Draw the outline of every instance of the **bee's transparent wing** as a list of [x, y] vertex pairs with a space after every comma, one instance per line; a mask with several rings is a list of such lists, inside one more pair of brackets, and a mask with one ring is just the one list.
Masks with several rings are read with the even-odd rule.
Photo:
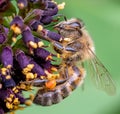
[[110, 95], [114, 95], [116, 92], [116, 88], [114, 83], [109, 72], [108, 71], [105, 67], [97, 57], [94, 53], [95, 52], [91, 52], [93, 51], [89, 49], [90, 52], [89, 53], [93, 55], [93, 57], [90, 61], [89, 59], [89, 65], [88, 67], [91, 73], [92, 73], [91, 76], [92, 79], [94, 83], [97, 88], [102, 90], [106, 92], [106, 93]]

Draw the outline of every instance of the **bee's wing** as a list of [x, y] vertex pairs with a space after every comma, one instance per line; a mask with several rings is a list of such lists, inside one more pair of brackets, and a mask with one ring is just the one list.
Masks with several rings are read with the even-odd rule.
[[106, 93], [110, 95], [114, 95], [116, 92], [116, 88], [114, 83], [109, 72], [108, 71], [105, 67], [97, 57], [94, 53], [95, 52], [91, 52], [93, 51], [89, 49], [89, 50], [93, 56], [94, 57], [90, 60], [89, 61], [89, 68], [88, 66], [89, 70], [92, 70], [89, 72], [93, 72], [92, 73], [91, 77], [94, 83], [97, 88], [102, 90], [106, 92]]

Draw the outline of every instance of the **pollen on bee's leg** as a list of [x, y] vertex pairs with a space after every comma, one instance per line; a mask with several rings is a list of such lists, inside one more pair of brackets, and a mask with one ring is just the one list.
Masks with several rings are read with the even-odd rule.
[[51, 89], [55, 88], [56, 86], [56, 80], [54, 79], [50, 80], [49, 81], [45, 83], [46, 88]]

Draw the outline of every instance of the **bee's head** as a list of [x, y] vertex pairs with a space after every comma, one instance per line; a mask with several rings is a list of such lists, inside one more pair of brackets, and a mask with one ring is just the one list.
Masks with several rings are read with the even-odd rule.
[[55, 26], [55, 28], [62, 37], [67, 38], [71, 38], [69, 39], [75, 38], [73, 39], [79, 38], [82, 34], [81, 28], [82, 28], [84, 24], [83, 23], [81, 20], [75, 18], [65, 21], [61, 22]]
[[71, 30], [76, 30], [76, 28], [80, 29], [85, 25], [83, 23], [80, 19], [74, 18], [66, 21], [61, 22], [53, 27], [55, 28], [55, 29], [59, 31], [60, 29]]

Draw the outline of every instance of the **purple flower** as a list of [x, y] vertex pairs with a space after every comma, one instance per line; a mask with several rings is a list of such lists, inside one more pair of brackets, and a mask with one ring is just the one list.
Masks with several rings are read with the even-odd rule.
[[18, 2], [18, 7], [21, 9], [25, 9], [23, 8], [27, 7], [28, 3], [27, 0], [18, 0], [17, 4]]
[[26, 45], [26, 46], [30, 48], [30, 47], [35, 48], [37, 48], [37, 45], [34, 41], [34, 37], [31, 32], [29, 28], [27, 26], [26, 28], [22, 33], [22, 37], [23, 41]]
[[7, 66], [13, 67], [13, 54], [12, 50], [10, 46], [7, 46], [3, 48], [1, 54], [1, 63], [2, 63], [4, 67], [9, 67]]
[[29, 62], [32, 64], [34, 64], [34, 66], [32, 70], [32, 72], [37, 74], [37, 77], [43, 76], [47, 76], [46, 75], [43, 68], [34, 61], [33, 60]]
[[42, 61], [41, 64], [42, 67], [47, 70], [51, 70], [50, 69], [52, 66], [51, 61], [47, 60], [49, 61]]
[[40, 58], [44, 60], [47, 60], [52, 59], [51, 53], [48, 51], [42, 48], [38, 48], [34, 50], [34, 56], [38, 58]]
[[24, 68], [29, 64], [30, 60], [29, 58], [28, 60], [28, 58], [22, 50], [17, 50], [17, 52], [15, 54], [16, 59], [19, 64], [22, 70]]
[[39, 25], [42, 26], [42, 23], [41, 22], [37, 20], [33, 20], [31, 24], [30, 25], [30, 26], [33, 31], [37, 31], [39, 29]]
[[52, 16], [48, 16], [50, 15], [46, 16], [42, 16], [41, 20], [39, 21], [42, 23], [46, 25], [51, 23], [53, 19]]
[[13, 30], [15, 34], [21, 34], [22, 30], [24, 26], [24, 23], [22, 17], [18, 16], [16, 16], [12, 21], [10, 24], [11, 31], [12, 30]]
[[58, 13], [58, 9], [57, 5], [53, 2], [49, 1], [48, 4], [47, 9], [43, 11], [45, 12], [43, 14], [46, 16], [52, 16], [57, 14]]
[[6, 88], [15, 87], [16, 85], [15, 81], [14, 81], [10, 75], [3, 75], [1, 76], [2, 78], [2, 88]]

